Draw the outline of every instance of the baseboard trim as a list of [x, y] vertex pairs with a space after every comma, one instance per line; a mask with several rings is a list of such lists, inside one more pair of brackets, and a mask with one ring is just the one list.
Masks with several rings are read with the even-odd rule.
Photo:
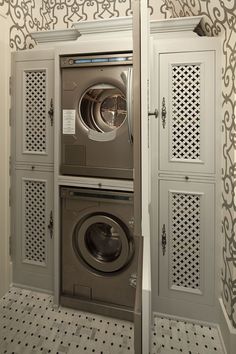
[[45, 294], [52, 295], [54, 294], [52, 293], [54, 292], [43, 289], [35, 287], [24, 285], [17, 283], [13, 282], [11, 285], [11, 287], [14, 287], [22, 289], [29, 290]]
[[236, 328], [233, 327], [228, 317], [222, 298], [219, 298], [219, 302], [220, 312], [219, 320], [220, 324], [219, 324], [221, 336], [221, 339], [224, 347], [227, 354], [235, 354], [236, 342]]

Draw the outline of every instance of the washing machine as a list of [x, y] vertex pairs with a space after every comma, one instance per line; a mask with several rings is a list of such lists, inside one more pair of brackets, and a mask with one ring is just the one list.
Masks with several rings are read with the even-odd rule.
[[61, 305], [112, 316], [112, 308], [114, 317], [122, 317], [117, 309], [133, 310], [135, 302], [139, 247], [141, 237], [133, 236], [133, 193], [68, 187], [61, 187], [61, 218], [62, 222], [61, 231]]
[[132, 52], [126, 53], [115, 53], [88, 55], [62, 56], [60, 60], [61, 72], [61, 106], [62, 110], [61, 145], [61, 163], [60, 168], [61, 174], [68, 175], [125, 179], [133, 179], [133, 162], [132, 85]]

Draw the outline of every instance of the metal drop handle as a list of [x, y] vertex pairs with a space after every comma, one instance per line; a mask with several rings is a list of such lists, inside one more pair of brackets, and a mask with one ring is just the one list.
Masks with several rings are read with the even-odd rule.
[[51, 99], [50, 104], [50, 108], [48, 112], [49, 117], [51, 124], [51, 126], [53, 126], [53, 122], [54, 110], [53, 103], [53, 99]]
[[166, 235], [166, 231], [165, 224], [163, 224], [162, 229], [161, 241], [162, 249], [163, 256], [165, 255], [166, 251], [167, 239]]
[[163, 129], [165, 129], [166, 123], [167, 114], [166, 105], [165, 98], [163, 97], [162, 101], [161, 116]]
[[48, 227], [48, 229], [50, 233], [50, 236], [52, 239], [53, 235], [53, 229], [54, 225], [53, 220], [53, 213], [51, 210], [50, 215], [50, 217]]

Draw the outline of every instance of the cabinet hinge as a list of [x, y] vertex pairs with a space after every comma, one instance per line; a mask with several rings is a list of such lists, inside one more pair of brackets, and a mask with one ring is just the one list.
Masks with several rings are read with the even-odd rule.
[[50, 214], [50, 218], [49, 221], [48, 228], [50, 235], [51, 239], [53, 236], [54, 221], [53, 218], [53, 213], [51, 210]]
[[12, 114], [12, 110], [13, 109], [9, 108], [9, 125], [11, 128], [12, 118], [11, 120]]
[[10, 155], [9, 158], [9, 176], [11, 176], [11, 160], [12, 160]]
[[12, 254], [12, 238], [13, 237], [9, 236], [9, 255], [11, 258]]
[[53, 100], [51, 97], [50, 104], [50, 108], [48, 112], [49, 117], [50, 121], [52, 127], [53, 126], [54, 120], [54, 111]]
[[10, 75], [9, 80], [9, 94], [11, 97], [12, 93], [12, 78]]
[[9, 207], [11, 207], [11, 186], [9, 189]]

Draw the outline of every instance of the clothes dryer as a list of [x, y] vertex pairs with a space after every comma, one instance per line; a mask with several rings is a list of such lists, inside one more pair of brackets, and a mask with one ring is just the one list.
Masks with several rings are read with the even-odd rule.
[[114, 178], [123, 179], [133, 179], [132, 115], [132, 53], [108, 53], [110, 54], [62, 56], [60, 60], [61, 70], [62, 93], [61, 95], [62, 117], [61, 158], [61, 174], [71, 175]]
[[64, 187], [61, 189], [62, 211], [61, 256], [61, 304], [93, 312], [95, 307], [91, 308], [87, 304], [97, 304], [95, 311], [99, 313], [99, 304], [101, 311], [104, 315], [104, 309], [101, 305], [124, 308], [133, 310], [135, 301], [139, 246], [141, 237], [133, 237], [133, 193], [123, 192]]

